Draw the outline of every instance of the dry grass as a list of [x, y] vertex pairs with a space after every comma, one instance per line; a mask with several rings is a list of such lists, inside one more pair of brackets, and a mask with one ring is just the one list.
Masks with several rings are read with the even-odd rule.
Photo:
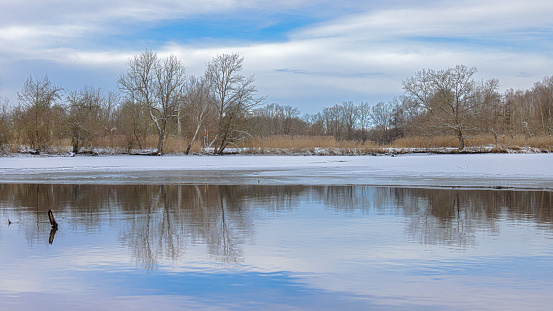
[[327, 136], [280, 136], [275, 136], [259, 138], [248, 142], [242, 146], [238, 147], [245, 147], [269, 149], [295, 149], [299, 150], [301, 149], [324, 148], [341, 148], [345, 149], [360, 148], [370, 148], [378, 146], [370, 141], [364, 144], [359, 141], [347, 141], [337, 140], [333, 137]]
[[[314, 154], [362, 154], [423, 152], [427, 149], [445, 148], [450, 147], [455, 149], [458, 145], [458, 140], [452, 136], [437, 136], [429, 137], [417, 136], [400, 138], [388, 145], [381, 146], [372, 142], [349, 141], [337, 140], [333, 137], [325, 136], [273, 136], [255, 139], [236, 145], [240, 148], [244, 148], [243, 153], [268, 154], [293, 154], [297, 153]], [[532, 148], [534, 152], [553, 152], [553, 137], [548, 136], [528, 137], [522, 135], [512, 136], [501, 136], [496, 139], [491, 135], [470, 138], [470, 143], [466, 142], [464, 146], [469, 147], [467, 151], [492, 152], [522, 152]], [[128, 145], [126, 137], [122, 135], [117, 135], [111, 138], [105, 137], [95, 140], [93, 144], [94, 148], [103, 149], [99, 152], [118, 153], [126, 153]], [[169, 135], [164, 142], [164, 154], [182, 154], [186, 148], [187, 140]], [[53, 142], [48, 151], [56, 153], [64, 153], [71, 150], [71, 139], [61, 139]], [[156, 150], [158, 139], [156, 135], [149, 135], [143, 142], [142, 146], [144, 150]], [[22, 144], [4, 145], [3, 152], [20, 152]], [[191, 149], [191, 153], [199, 153], [203, 152], [202, 140], [196, 140]], [[82, 151], [92, 151], [85, 145]], [[418, 148], [418, 152], [411, 149]], [[134, 148], [139, 148], [135, 144]]]
[[[421, 136], [412, 136], [410, 137], [399, 138], [389, 145], [389, 147], [400, 148], [440, 148], [451, 147], [455, 148], [458, 147], [459, 142], [457, 138], [452, 136], [433, 136], [429, 137]], [[494, 137], [490, 135], [491, 136], [482, 136], [471, 138], [469, 138], [469, 142], [465, 141], [465, 146], [481, 146], [490, 145], [495, 143]]]
[[[92, 148], [99, 149], [110, 150], [107, 152], [120, 153], [126, 153], [128, 148], [127, 138], [123, 135], [114, 135], [111, 139], [108, 136], [95, 139], [92, 145]], [[178, 138], [173, 136], [168, 136], [164, 142], [164, 153], [174, 154], [183, 153], [189, 142], [182, 138]], [[62, 139], [60, 140], [53, 141], [49, 149], [50, 152], [56, 152], [61, 153], [71, 151], [71, 139]], [[157, 135], [148, 135], [142, 143], [142, 149], [147, 150], [155, 150], [157, 147], [158, 139]], [[193, 153], [202, 153], [202, 145], [201, 141], [196, 141], [192, 146], [190, 152]], [[91, 151], [91, 146], [87, 145], [82, 147], [81, 152]], [[138, 149], [136, 142], [132, 149]]]
[[398, 148], [431, 148], [446, 147], [450, 146], [451, 137], [444, 136], [432, 137], [428, 137], [414, 136], [412, 137], [406, 137], [397, 139], [390, 144], [389, 147]]
[[[122, 135], [117, 135], [113, 137], [112, 142], [111, 142], [109, 137], [104, 137], [95, 141], [95, 147], [100, 148], [113, 148], [122, 152], [127, 150], [128, 144], [126, 137]], [[168, 136], [164, 141], [163, 150], [164, 148], [164, 153], [168, 153], [172, 154], [183, 153], [186, 147], [188, 142], [183, 139], [172, 136]], [[148, 135], [142, 144], [142, 148], [146, 150], [153, 150], [157, 149], [158, 139], [158, 135]], [[199, 153], [202, 149], [201, 142], [197, 141], [192, 145], [191, 152], [194, 153]], [[133, 147], [136, 149], [138, 148], [136, 142]]]
[[[533, 148], [537, 148], [549, 151], [553, 150], [553, 137], [547, 136], [534, 136], [529, 138], [523, 135], [512, 136], [502, 136], [498, 137], [496, 142], [495, 136], [489, 135], [477, 136], [479, 137], [470, 138], [470, 143], [465, 141], [465, 146], [468, 147], [494, 146], [495, 150], [502, 150], [506, 149], [519, 150], [524, 147]], [[451, 136], [445, 136], [427, 137], [415, 136], [413, 137], [406, 137], [395, 140], [389, 147], [400, 148], [433, 148], [452, 147], [454, 148], [458, 146], [458, 139]]]
[[498, 144], [502, 145], [508, 148], [521, 147], [528, 147], [545, 149], [549, 149], [549, 150], [553, 149], [553, 138], [550, 136], [534, 136], [529, 138], [522, 135], [511, 137], [502, 137], [498, 139]]
[[97, 148], [110, 148], [123, 149], [123, 150], [127, 148], [127, 141], [125, 136], [123, 135], [115, 135], [111, 138], [111, 140], [109, 136], [99, 138], [94, 141], [94, 146]]

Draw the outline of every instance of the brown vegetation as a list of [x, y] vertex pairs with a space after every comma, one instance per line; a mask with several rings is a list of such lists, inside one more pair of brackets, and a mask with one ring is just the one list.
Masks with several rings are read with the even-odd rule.
[[231, 152], [296, 154], [361, 154], [417, 152], [503, 152], [520, 151], [549, 152], [553, 150], [553, 77], [546, 77], [528, 90], [508, 90], [502, 95], [497, 90], [498, 80], [476, 81], [472, 78], [477, 69], [460, 66], [439, 71], [424, 70], [403, 81], [404, 94], [387, 103], [381, 102], [375, 104], [346, 102], [323, 108], [319, 113], [302, 115], [298, 108], [273, 103], [262, 107], [256, 107], [263, 98], [255, 98], [254, 78], [240, 75], [243, 59], [236, 54], [216, 56], [207, 66], [206, 72], [202, 77], [184, 76], [184, 65], [173, 56], [160, 61], [155, 53], [147, 51], [129, 62], [129, 70], [119, 78], [120, 92], [109, 92], [90, 86], [69, 92], [56, 86], [46, 77], [29, 77], [19, 94], [19, 105], [11, 107], [0, 96], [0, 153], [20, 152], [37, 153], [76, 153], [183, 154], [207, 152], [222, 154], [225, 149], [234, 148]]

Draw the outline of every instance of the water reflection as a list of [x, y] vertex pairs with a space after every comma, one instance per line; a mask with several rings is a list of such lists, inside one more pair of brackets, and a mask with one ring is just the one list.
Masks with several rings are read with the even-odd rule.
[[[199, 309], [335, 309], [496, 309], [499, 305], [532, 310], [553, 302], [549, 294], [553, 289], [553, 254], [550, 247], [553, 234], [552, 192], [537, 191], [477, 190], [336, 186], [101, 185], [20, 185], [0, 184], [0, 284], [0, 300], [11, 302], [19, 310], [30, 310], [53, 303], [59, 309]], [[53, 210], [60, 230], [53, 230], [46, 212]], [[76, 301], [74, 297], [83, 297], [85, 302]]]
[[521, 191], [433, 189], [344, 186], [228, 186], [202, 185], [145, 185], [139, 186], [117, 185], [70, 185], [2, 184], [0, 188], [0, 202], [5, 218], [16, 219], [22, 222], [18, 227], [23, 231], [30, 246], [46, 240], [51, 244], [55, 241], [56, 230], [50, 230], [47, 240], [42, 234], [47, 226], [46, 210], [56, 210], [56, 217], [61, 217], [61, 228], [68, 227], [88, 233], [100, 232], [104, 226], [118, 226], [120, 242], [128, 247], [137, 264], [146, 269], [154, 269], [160, 259], [177, 261], [185, 257], [187, 245], [205, 245], [207, 254], [216, 262], [237, 264], [245, 260], [243, 246], [254, 240], [256, 212], [260, 211], [275, 215], [294, 211], [305, 200], [316, 202], [332, 212], [348, 215], [356, 212], [385, 214], [402, 216], [405, 223], [405, 231], [412, 241], [435, 245], [443, 244], [463, 248], [476, 244], [476, 232], [486, 232], [490, 235], [500, 235], [498, 222], [506, 220], [513, 222], [531, 222], [550, 232], [553, 228], [552, 192], [543, 191]]

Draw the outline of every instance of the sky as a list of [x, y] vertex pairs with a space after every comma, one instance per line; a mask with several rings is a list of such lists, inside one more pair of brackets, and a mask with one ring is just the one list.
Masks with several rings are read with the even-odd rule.
[[502, 89], [527, 89], [553, 72], [553, 2], [548, 0], [429, 1], [295, 0], [274, 1], [262, 0], [164, 0], [160, 1], [128, 0], [65, 1], [61, 0], [0, 0], [0, 92], [13, 105], [17, 104], [17, 93], [29, 77], [47, 75], [52, 82], [68, 91], [80, 89], [87, 85], [115, 91], [117, 77], [127, 70], [129, 58], [150, 49], [162, 57], [176, 55], [186, 66], [188, 75], [202, 75], [207, 62], [219, 54], [238, 53], [244, 57], [244, 75], [255, 75], [258, 96], [266, 96], [265, 103], [296, 106], [304, 113], [314, 113], [344, 101], [376, 103], [380, 101], [386, 102], [403, 93], [401, 81], [424, 69], [446, 69], [460, 64], [478, 68], [476, 80], [498, 78]]

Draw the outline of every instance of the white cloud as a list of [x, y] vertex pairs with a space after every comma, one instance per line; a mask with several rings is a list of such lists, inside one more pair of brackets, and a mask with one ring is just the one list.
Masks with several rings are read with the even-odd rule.
[[[59, 1], [12, 3], [0, 3], [0, 55], [4, 63], [29, 59], [74, 67], [85, 75], [89, 69], [106, 70], [106, 79], [114, 80], [113, 72], [122, 71], [133, 54], [141, 52], [140, 48], [130, 45], [89, 47], [86, 43], [91, 36], [107, 36], [114, 32], [125, 41], [125, 27], [153, 23], [169, 19], [204, 14], [207, 20], [214, 13], [254, 12], [271, 10], [306, 13], [306, 7], [319, 16], [325, 16], [328, 21], [290, 32], [287, 41], [270, 43], [248, 42], [200, 42], [194, 45], [168, 41], [161, 48], [153, 47], [161, 56], [177, 54], [188, 67], [188, 74], [200, 75], [208, 61], [217, 54], [237, 52], [245, 57], [245, 73], [256, 75], [260, 95], [268, 95], [268, 101], [299, 106], [302, 110], [311, 112], [318, 111], [322, 105], [332, 105], [343, 100], [389, 100], [401, 93], [401, 80], [424, 68], [442, 69], [459, 64], [478, 67], [482, 78], [499, 78], [503, 88], [526, 88], [553, 71], [553, 62], [549, 55], [553, 44], [550, 40], [553, 24], [550, 18], [553, 13], [553, 2], [533, 0], [523, 2], [511, 1], [466, 1], [458, 3], [443, 1], [426, 2], [424, 6], [407, 1], [392, 1], [386, 5], [360, 1], [337, 2], [327, 1], [317, 7], [317, 1], [305, 0], [278, 2], [264, 0], [258, 1], [138, 1], [119, 0], [84, 3]], [[5, 90], [13, 88], [0, 68], [0, 76], [6, 84]], [[330, 18], [332, 10], [342, 11]], [[7, 13], [6, 8], [12, 8], [15, 13]], [[37, 72], [25, 72], [26, 76]]]
[[394, 38], [404, 36], [463, 35], [461, 36], [488, 34], [498, 31], [513, 30], [535, 27], [544, 27], [553, 28], [550, 17], [553, 12], [553, 2], [535, 1], [521, 2], [487, 1], [485, 2], [463, 3], [458, 4], [449, 2], [429, 8], [403, 8], [364, 12], [353, 16], [347, 16], [316, 28], [302, 31], [297, 34], [298, 38], [307, 37], [331, 37], [354, 36], [365, 39], [372, 38], [386, 38], [390, 36]]

